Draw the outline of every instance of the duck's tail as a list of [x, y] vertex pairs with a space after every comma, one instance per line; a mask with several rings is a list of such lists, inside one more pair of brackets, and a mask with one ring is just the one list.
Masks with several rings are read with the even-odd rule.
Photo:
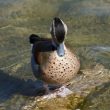
[[48, 38], [42, 38], [37, 35], [33, 34], [31, 34], [29, 38], [29, 42], [32, 44], [33, 44], [39, 41], [50, 41], [52, 39]]

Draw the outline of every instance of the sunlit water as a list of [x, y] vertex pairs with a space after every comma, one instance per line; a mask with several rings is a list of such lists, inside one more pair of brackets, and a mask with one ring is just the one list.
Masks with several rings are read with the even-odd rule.
[[109, 0], [103, 1], [105, 0], [95, 0], [91, 1], [87, 0], [80, 1], [82, 0], [52, 0], [54, 1], [48, 0], [19, 0], [0, 0], [0, 104], [0, 109], [7, 110], [20, 110], [23, 105], [29, 101], [32, 97], [36, 95], [36, 82], [34, 76], [32, 75], [30, 63], [31, 49], [28, 39], [29, 35], [33, 33], [37, 34], [43, 37], [50, 37], [49, 30], [52, 20], [54, 16], [59, 16], [65, 21], [68, 26], [68, 35], [66, 39], [66, 44], [79, 56], [81, 63], [81, 69], [90, 68], [98, 63], [104, 64], [105, 68], [110, 68], [110, 8], [110, 4]]

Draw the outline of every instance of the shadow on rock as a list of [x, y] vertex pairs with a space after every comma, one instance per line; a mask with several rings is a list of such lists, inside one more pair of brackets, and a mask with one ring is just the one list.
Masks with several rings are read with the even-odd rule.
[[34, 81], [30, 80], [24, 81], [26, 80], [20, 79], [18, 78], [7, 74], [1, 70], [0, 71], [0, 101], [4, 101], [8, 99], [15, 94], [20, 94], [26, 96], [39, 96], [44, 94], [45, 93], [45, 89], [43, 87], [43, 83], [40, 81]]

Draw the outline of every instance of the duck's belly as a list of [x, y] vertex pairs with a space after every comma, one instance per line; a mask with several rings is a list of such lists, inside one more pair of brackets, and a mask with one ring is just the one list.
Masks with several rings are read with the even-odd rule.
[[51, 54], [48, 59], [47, 63], [43, 63], [45, 64], [41, 67], [43, 71], [43, 75], [42, 76], [43, 80], [49, 83], [59, 84], [63, 84], [69, 81], [76, 75], [79, 70], [80, 66], [79, 60], [77, 59], [75, 55], [68, 50], [65, 50], [65, 55], [63, 57], [59, 57], [56, 52], [51, 53]]

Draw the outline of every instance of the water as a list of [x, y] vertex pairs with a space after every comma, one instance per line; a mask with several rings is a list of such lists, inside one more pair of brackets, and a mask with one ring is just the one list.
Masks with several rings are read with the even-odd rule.
[[110, 9], [109, 11], [110, 3], [108, 0], [104, 1], [105, 0], [92, 0], [94, 1], [86, 0], [82, 0], [84, 1], [78, 0], [52, 0], [54, 1], [48, 0], [30, 0], [0, 0], [0, 42], [1, 40], [0, 47], [0, 104], [0, 109], [7, 110], [20, 110], [22, 106], [30, 100], [33, 96], [37, 94], [35, 84], [36, 82], [34, 76], [32, 75], [30, 63], [30, 46], [28, 38], [30, 34], [34, 33], [39, 35], [43, 37], [50, 37], [49, 30], [52, 20], [54, 16], [58, 16], [62, 18], [66, 23], [68, 27], [68, 35], [66, 39], [66, 43], [79, 57], [81, 61], [81, 67], [82, 69], [86, 68], [90, 68], [98, 63], [104, 64], [105, 68], [110, 69]]

